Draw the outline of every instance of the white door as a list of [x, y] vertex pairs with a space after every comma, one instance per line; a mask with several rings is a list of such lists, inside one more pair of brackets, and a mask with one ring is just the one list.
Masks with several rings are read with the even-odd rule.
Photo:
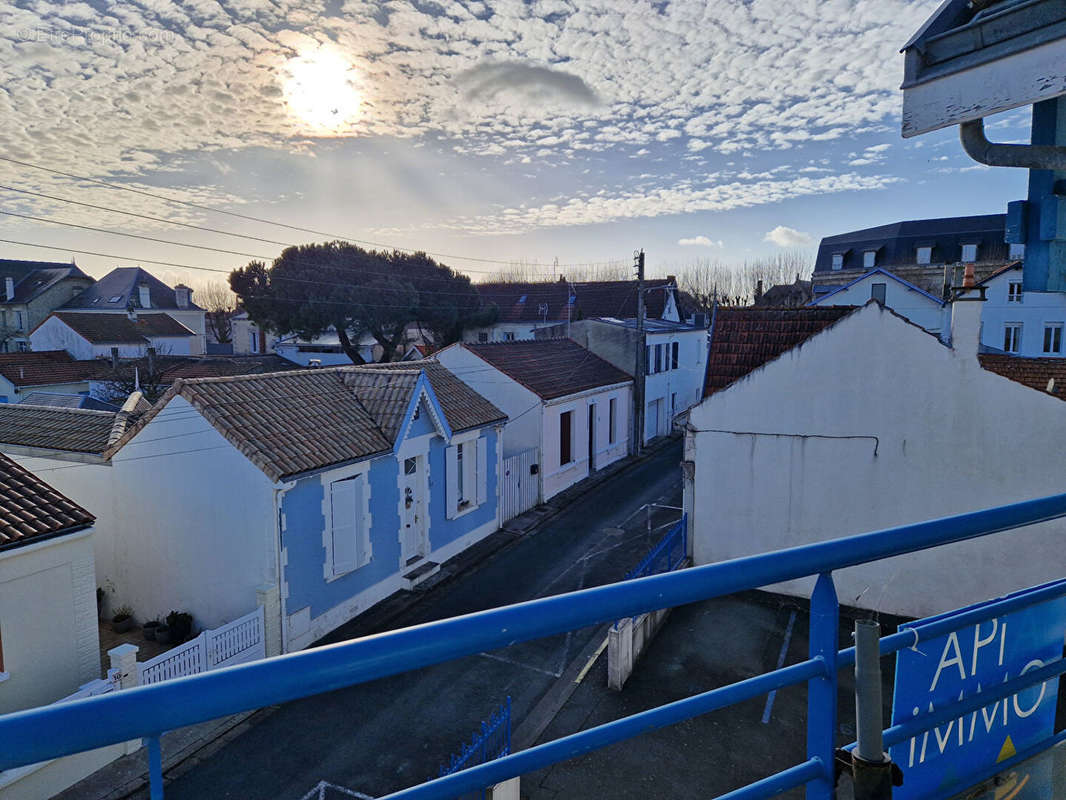
[[403, 476], [401, 485], [403, 494], [403, 527], [401, 534], [402, 557], [404, 566], [409, 566], [423, 558], [427, 554], [425, 499], [425, 461], [423, 455], [403, 459]]

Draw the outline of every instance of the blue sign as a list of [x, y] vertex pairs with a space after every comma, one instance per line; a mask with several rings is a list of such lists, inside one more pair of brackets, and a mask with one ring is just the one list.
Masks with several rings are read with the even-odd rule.
[[[1066, 596], [1045, 602], [931, 639], [897, 653], [892, 725], [972, 696], [1062, 657], [1066, 626]], [[973, 783], [969, 776], [1039, 744], [1053, 735], [1058, 687], [1057, 678], [1032, 687], [928, 731], [891, 748], [890, 757], [904, 771], [904, 785], [892, 795], [903, 800], [947, 797]], [[1017, 773], [1014, 778], [1021, 783], [1011, 798], [1050, 798], [1050, 784]], [[983, 604], [905, 625], [920, 632], [924, 626], [988, 604]], [[1036, 591], [1031, 588], [1010, 596], [1015, 597]]]

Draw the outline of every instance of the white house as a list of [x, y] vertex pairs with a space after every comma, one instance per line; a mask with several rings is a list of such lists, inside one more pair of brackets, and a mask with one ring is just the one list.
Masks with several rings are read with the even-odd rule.
[[0, 353], [0, 403], [18, 403], [29, 393], [36, 391], [89, 394], [92, 380], [104, 377], [110, 370], [110, 362], [98, 361], [76, 361], [66, 350], [47, 350], [10, 353]]
[[77, 359], [111, 358], [116, 350], [119, 358], [138, 358], [144, 356], [149, 348], [154, 348], [161, 355], [192, 355], [197, 336], [194, 332], [168, 314], [162, 313], [140, 313], [132, 311], [127, 314], [109, 314], [61, 311], [52, 313], [30, 333], [32, 350], [65, 350]]
[[[952, 304], [951, 347], [876, 302], [851, 311], [737, 379], [716, 381], [709, 396], [691, 412], [685, 445], [685, 505], [689, 512], [696, 563], [704, 564], [1004, 504], [1061, 492], [1066, 453], [1057, 432], [1066, 416], [1060, 379], [1052, 394], [1045, 374], [1027, 378], [1032, 364], [1048, 369], [1056, 361], [978, 355], [981, 303], [967, 299]], [[1065, 523], [1060, 521], [837, 572], [834, 576], [842, 602], [883, 611], [922, 617], [1062, 576]], [[804, 579], [778, 588], [805, 595], [812, 585]], [[1066, 379], [1066, 363], [1058, 361], [1059, 377]]]
[[1063, 328], [1066, 323], [1066, 293], [1051, 291], [1025, 291], [1022, 284], [1022, 264], [1018, 262], [1008, 265], [977, 284], [986, 287], [986, 302], [983, 307], [981, 343], [988, 349], [1030, 357], [1062, 357], [1066, 352], [1063, 340]]
[[932, 333], [939, 335], [945, 326], [946, 314], [944, 302], [928, 292], [884, 269], [877, 268], [826, 294], [820, 296], [811, 302], [810, 306], [860, 306], [872, 299], [876, 300], [917, 325]]
[[[73, 497], [98, 500], [101, 536], [96, 541], [97, 575], [115, 603], [129, 604], [140, 621], [178, 610], [191, 612], [198, 626], [213, 628], [264, 606], [267, 654], [302, 648], [385, 597], [428, 577], [446, 560], [498, 528], [499, 435], [505, 415], [434, 362], [304, 370], [244, 376], [176, 381], [160, 401], [115, 439], [113, 425], [127, 421], [104, 412], [0, 406], [0, 447], [30, 470], [41, 470]], [[15, 424], [18, 413], [50, 418], [43, 424]], [[55, 421], [59, 412], [68, 413], [66, 426]]]
[[[497, 308], [497, 322], [487, 326], [464, 329], [463, 342], [486, 343], [534, 339], [534, 331], [563, 323], [599, 317], [635, 318], [637, 314], [638, 281], [569, 282], [562, 277], [556, 281], [483, 283], [476, 286], [483, 306]], [[650, 279], [645, 282], [646, 317], [650, 319], [661, 319], [678, 322], [682, 319], [678, 308], [676, 279], [672, 276], [660, 279]]]
[[539, 480], [539, 498], [542, 502], [627, 454], [632, 377], [569, 339], [545, 340], [482, 345], [458, 343], [437, 352], [433, 357], [469, 386], [503, 411], [509, 418], [503, 432], [503, 458], [536, 449]]
[[258, 354], [267, 354], [267, 333], [249, 318], [247, 311], [241, 311], [232, 315], [230, 319], [233, 354], [237, 355]]

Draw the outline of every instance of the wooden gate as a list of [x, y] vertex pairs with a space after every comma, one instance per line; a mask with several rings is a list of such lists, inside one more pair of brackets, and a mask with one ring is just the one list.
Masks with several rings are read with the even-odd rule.
[[502, 460], [502, 477], [500, 491], [501, 523], [511, 519], [536, 505], [539, 499], [539, 476], [532, 473], [532, 468], [537, 462], [538, 448], [532, 448]]

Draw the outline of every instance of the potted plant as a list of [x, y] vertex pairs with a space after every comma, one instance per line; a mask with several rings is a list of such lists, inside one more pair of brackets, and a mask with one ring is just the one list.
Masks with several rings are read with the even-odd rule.
[[112, 628], [115, 633], [123, 633], [128, 631], [134, 626], [133, 612], [129, 605], [124, 605], [117, 608], [112, 618]]
[[96, 595], [98, 618], [103, 618], [103, 605], [106, 594], [103, 587], [98, 586], [96, 589]]
[[164, 622], [159, 622], [154, 630], [155, 641], [164, 644], [168, 644], [171, 640], [171, 635], [169, 626]]
[[152, 641], [156, 641], [156, 633], [161, 621], [157, 619], [153, 619], [145, 622], [142, 627], [142, 632], [145, 640]]
[[186, 612], [171, 611], [167, 616], [166, 623], [169, 627], [171, 641], [177, 643], [182, 643], [188, 639], [192, 631], [192, 615]]

